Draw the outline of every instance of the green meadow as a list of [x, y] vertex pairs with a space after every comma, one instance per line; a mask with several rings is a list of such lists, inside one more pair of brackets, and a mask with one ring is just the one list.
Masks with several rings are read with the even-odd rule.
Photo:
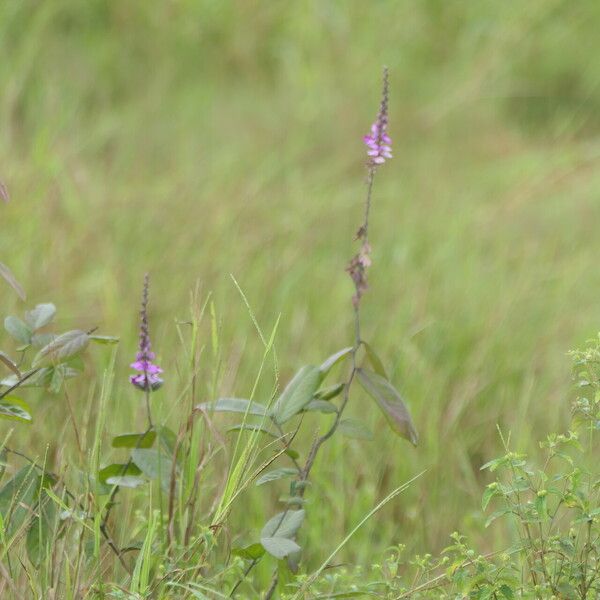
[[[499, 429], [518, 450], [538, 456], [540, 439], [568, 428], [572, 385], [570, 351], [600, 330], [600, 35], [600, 4], [543, 0], [492, 2], [302, 0], [298, 2], [222, 1], [4, 0], [0, 5], [0, 177], [10, 192], [10, 203], [0, 205], [0, 257], [27, 291], [25, 303], [6, 285], [1, 286], [2, 315], [19, 315], [42, 301], [56, 303], [55, 330], [83, 329], [120, 338], [118, 345], [95, 346], [84, 355], [85, 371], [56, 394], [26, 387], [20, 395], [32, 409], [32, 424], [0, 421], [0, 434], [9, 446], [43, 462], [76, 488], [80, 472], [124, 459], [123, 450], [110, 447], [113, 435], [145, 430], [144, 396], [128, 382], [137, 347], [140, 296], [145, 272], [150, 273], [150, 332], [165, 383], [151, 398], [154, 421], [178, 431], [193, 405], [224, 397], [250, 398], [269, 404], [302, 365], [318, 363], [353, 341], [352, 283], [344, 269], [357, 248], [353, 236], [362, 218], [366, 171], [363, 138], [378, 112], [383, 64], [390, 73], [389, 129], [395, 156], [378, 170], [373, 191], [370, 237], [373, 262], [361, 310], [363, 338], [374, 345], [411, 411], [420, 439], [416, 449], [391, 431], [373, 401], [358, 386], [351, 391], [346, 414], [363, 422], [375, 434], [373, 442], [334, 435], [318, 455], [306, 493], [306, 522], [298, 535], [305, 573], [316, 569], [365, 515], [388, 494], [423, 471], [423, 475], [368, 520], [336, 555], [335, 564], [369, 566], [394, 545], [405, 544], [409, 554], [441, 551], [457, 529], [484, 553], [511, 544], [515, 532], [498, 521], [486, 529], [480, 496], [491, 476], [481, 466], [504, 451]], [[227, 479], [237, 435], [226, 430], [241, 419], [215, 412], [209, 426], [199, 418], [192, 447], [208, 461], [199, 478], [197, 519], [206, 529]], [[221, 535], [226, 546], [253, 542], [288, 490], [286, 481], [245, 489], [234, 501]], [[149, 497], [141, 488], [120, 490], [110, 525], [119, 544], [135, 529], [142, 540], [148, 502], [158, 507], [159, 485]], [[48, 597], [43, 590], [67, 584], [27, 584], [45, 569], [22, 568], [16, 559], [0, 561], [16, 585], [1, 588], [16, 598]], [[303, 458], [321, 427], [321, 415], [307, 414], [293, 445]], [[117, 561], [107, 557], [97, 575], [128, 589], [128, 574]], [[80, 575], [79, 591], [55, 597], [91, 598], [93, 576]], [[268, 588], [272, 566], [260, 563], [255, 570], [256, 590]], [[16, 344], [2, 331], [0, 348], [13, 356]], [[273, 346], [265, 355], [265, 344], [275, 330]], [[9, 457], [8, 474], [19, 462]]]

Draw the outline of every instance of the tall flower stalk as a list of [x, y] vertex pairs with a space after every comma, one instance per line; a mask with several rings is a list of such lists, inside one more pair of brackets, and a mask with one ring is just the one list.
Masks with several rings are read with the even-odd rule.
[[[352, 298], [355, 318], [355, 338], [351, 354], [352, 366], [349, 376], [345, 384], [342, 402], [333, 424], [325, 434], [315, 440], [308, 455], [307, 461], [301, 475], [301, 482], [305, 482], [308, 478], [321, 445], [336, 432], [344, 410], [348, 402], [350, 389], [357, 370], [356, 355], [362, 343], [360, 331], [360, 307], [361, 299], [367, 288], [367, 270], [371, 265], [371, 248], [368, 237], [372, 192], [374, 179], [377, 169], [387, 158], [391, 158], [391, 140], [387, 134], [388, 116], [389, 90], [388, 70], [384, 67], [382, 95], [379, 112], [376, 120], [371, 128], [371, 134], [363, 138], [368, 149], [367, 178], [367, 189], [365, 199], [365, 208], [363, 221], [356, 233], [356, 238], [361, 244], [359, 251], [350, 261], [346, 269], [354, 284], [355, 292]], [[306, 486], [301, 486], [299, 492], [302, 496]]]
[[[360, 306], [362, 297], [367, 289], [367, 270], [371, 265], [369, 237], [369, 220], [374, 179], [378, 167], [385, 163], [387, 159], [391, 159], [391, 139], [387, 133], [389, 92], [388, 70], [384, 67], [382, 95], [379, 111], [370, 133], [362, 139], [367, 147], [367, 174], [365, 204], [363, 221], [357, 231], [355, 239], [360, 242], [360, 249], [350, 261], [346, 269], [354, 284], [355, 291], [352, 300], [354, 311], [354, 342], [351, 352], [351, 369], [344, 386], [342, 400], [333, 423], [325, 433], [315, 439], [310, 449], [305, 465], [301, 470], [296, 488], [298, 496], [303, 497], [308, 479], [321, 446], [336, 433], [349, 399], [350, 389], [358, 371], [356, 356], [362, 344], [360, 329]], [[265, 600], [270, 600], [276, 591], [279, 573], [275, 572], [270, 585], [265, 595]], [[257, 561], [253, 561], [250, 570]], [[236, 585], [231, 594], [235, 593]]]
[[151, 349], [151, 344], [149, 330], [148, 310], [149, 294], [149, 276], [147, 273], [144, 278], [140, 316], [139, 348], [136, 356], [136, 360], [130, 365], [137, 373], [130, 376], [130, 382], [137, 388], [145, 392], [147, 411], [149, 426], [153, 427], [150, 406], [150, 393], [160, 388], [163, 384], [163, 380], [160, 376], [162, 369], [154, 362], [155, 358], [155, 354]]

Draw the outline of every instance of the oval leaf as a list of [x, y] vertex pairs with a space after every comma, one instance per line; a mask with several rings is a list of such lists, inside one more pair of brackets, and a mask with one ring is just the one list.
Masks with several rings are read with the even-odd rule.
[[330, 400], [336, 397], [344, 390], [345, 384], [343, 383], [338, 383], [332, 385], [325, 388], [320, 389], [315, 393], [314, 398], [318, 400]]
[[371, 345], [366, 342], [362, 342], [365, 349], [366, 355], [374, 371], [379, 375], [387, 379], [387, 375], [385, 369], [382, 362], [377, 354]]
[[98, 478], [101, 483], [113, 486], [114, 485], [131, 488], [137, 487], [146, 482], [139, 476], [143, 473], [133, 462], [123, 464], [112, 464], [100, 470], [98, 474]]
[[323, 375], [320, 369], [314, 366], [303, 366], [296, 374], [283, 391], [276, 403], [273, 410], [273, 416], [276, 422], [281, 425], [287, 421], [302, 410], [306, 405], [310, 403], [322, 380]]
[[32, 333], [31, 329], [20, 319], [14, 316], [7, 316], [4, 321], [4, 327], [11, 337], [21, 344], [29, 345], [31, 341]]
[[13, 420], [30, 424], [32, 421], [31, 408], [22, 400], [13, 396], [6, 396], [0, 402], [0, 418], [9, 420]]
[[286, 467], [273, 470], [263, 474], [262, 476], [258, 478], [255, 484], [257, 486], [259, 486], [269, 482], [279, 480], [283, 478], [290, 477], [298, 476], [300, 472], [293, 468], [284, 468]]
[[263, 405], [256, 402], [252, 402], [246, 399], [234, 398], [221, 398], [211, 403], [203, 403], [196, 406], [197, 409], [209, 412], [231, 412], [247, 414], [257, 416], [264, 416], [267, 414], [267, 410]]
[[288, 538], [292, 538], [301, 526], [305, 516], [305, 510], [294, 510], [279, 513], [273, 517], [266, 523], [261, 532], [261, 538], [279, 537]]
[[261, 538], [261, 544], [268, 553], [280, 560], [288, 556], [301, 550], [300, 546], [292, 540], [281, 537], [269, 537], [265, 538]]
[[260, 558], [264, 555], [265, 551], [264, 547], [259, 543], [255, 543], [244, 547], [232, 548], [232, 554], [243, 558], [249, 560], [256, 560]]
[[418, 440], [418, 436], [407, 408], [398, 392], [388, 380], [374, 372], [362, 368], [357, 370], [357, 375], [360, 383], [367, 393], [375, 400], [387, 419], [392, 429], [402, 437], [408, 440], [416, 447]]
[[351, 354], [353, 350], [353, 347], [346, 347], [327, 358], [321, 365], [319, 369], [323, 375], [323, 377], [326, 376], [333, 367], [342, 360]]
[[145, 433], [122, 434], [114, 437], [112, 441], [112, 447], [119, 448], [119, 447], [134, 448], [151, 448], [156, 438], [156, 431], [149, 431]]
[[33, 310], [25, 312], [25, 321], [34, 332], [51, 322], [56, 312], [56, 308], [54, 304], [50, 303], [43, 303], [37, 305]]
[[131, 457], [136, 466], [150, 479], [159, 479], [163, 489], [168, 491], [170, 483], [172, 466], [172, 459], [156, 449], [133, 448]]
[[61, 363], [79, 354], [86, 348], [89, 343], [89, 336], [85, 331], [79, 330], [72, 330], [58, 336], [52, 341], [39, 351], [33, 362], [34, 367], [46, 361], [54, 363]]

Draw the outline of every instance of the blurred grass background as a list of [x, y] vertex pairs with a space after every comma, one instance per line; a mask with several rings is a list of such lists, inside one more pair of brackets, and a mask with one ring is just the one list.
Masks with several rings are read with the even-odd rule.
[[[364, 302], [364, 337], [377, 347], [411, 406], [422, 441], [417, 450], [393, 436], [369, 399], [357, 391], [348, 410], [378, 432], [374, 443], [338, 439], [327, 446], [319, 460], [310, 494], [310, 526], [302, 530], [309, 557], [318, 563], [379, 498], [424, 468], [428, 474], [366, 526], [345, 551], [345, 559], [368, 562], [391, 543], [406, 543], [412, 551], [438, 550], [456, 528], [486, 549], [501, 531], [483, 531], [479, 500], [485, 480], [478, 467], [501, 451], [496, 425], [510, 432], [517, 448], [534, 451], [548, 432], [566, 427], [570, 393], [568, 350], [597, 332], [600, 321], [600, 170], [600, 36], [600, 4], [594, 1], [539, 0], [495, 2], [302, 0], [297, 2], [171, 0], [167, 2], [86, 0], [0, 2], [0, 173], [13, 198], [1, 213], [0, 259], [10, 266], [29, 292], [28, 303], [55, 301], [60, 328], [100, 325], [102, 332], [121, 335], [117, 386], [109, 426], [112, 434], [130, 430], [139, 397], [127, 387], [128, 364], [135, 350], [138, 302], [143, 272], [151, 271], [154, 344], [165, 367], [167, 384], [156, 401], [165, 415], [178, 391], [176, 318], [187, 319], [190, 290], [198, 283], [203, 294], [214, 293], [225, 365], [221, 392], [248, 395], [263, 349], [229, 273], [235, 276], [266, 331], [282, 316], [276, 348], [282, 382], [304, 363], [316, 363], [352, 340], [351, 284], [344, 271], [362, 208], [365, 156], [361, 140], [378, 110], [381, 65], [389, 65], [391, 82], [390, 126], [396, 157], [381, 169], [375, 185], [372, 237], [374, 248], [371, 288]], [[12, 444], [42, 452], [46, 440], [68, 457], [73, 440], [70, 430], [60, 436], [67, 414], [62, 398], [35, 397], [36, 424], [16, 430]], [[274, 487], [269, 505], [264, 487], [249, 493], [234, 516], [243, 532], [257, 530], [283, 490]], [[5, 287], [1, 307], [5, 313], [24, 310]], [[210, 399], [208, 380], [197, 400]]]

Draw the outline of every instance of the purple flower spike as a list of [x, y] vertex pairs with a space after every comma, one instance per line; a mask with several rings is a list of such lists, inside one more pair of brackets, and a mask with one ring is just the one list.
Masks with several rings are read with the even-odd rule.
[[371, 166], [375, 167], [392, 158], [391, 147], [392, 141], [387, 133], [388, 119], [388, 72], [386, 67], [383, 76], [383, 86], [382, 97], [379, 112], [376, 121], [372, 125], [370, 133], [363, 138], [368, 150], [367, 152]]
[[131, 364], [131, 368], [139, 372], [130, 376], [130, 382], [136, 387], [144, 391], [154, 391], [160, 388], [163, 383], [163, 379], [158, 376], [163, 371], [159, 366], [153, 363], [155, 355], [151, 350], [151, 345], [150, 341], [147, 309], [148, 305], [149, 281], [149, 277], [146, 273], [144, 280], [140, 318], [139, 350], [136, 355], [136, 360]]

